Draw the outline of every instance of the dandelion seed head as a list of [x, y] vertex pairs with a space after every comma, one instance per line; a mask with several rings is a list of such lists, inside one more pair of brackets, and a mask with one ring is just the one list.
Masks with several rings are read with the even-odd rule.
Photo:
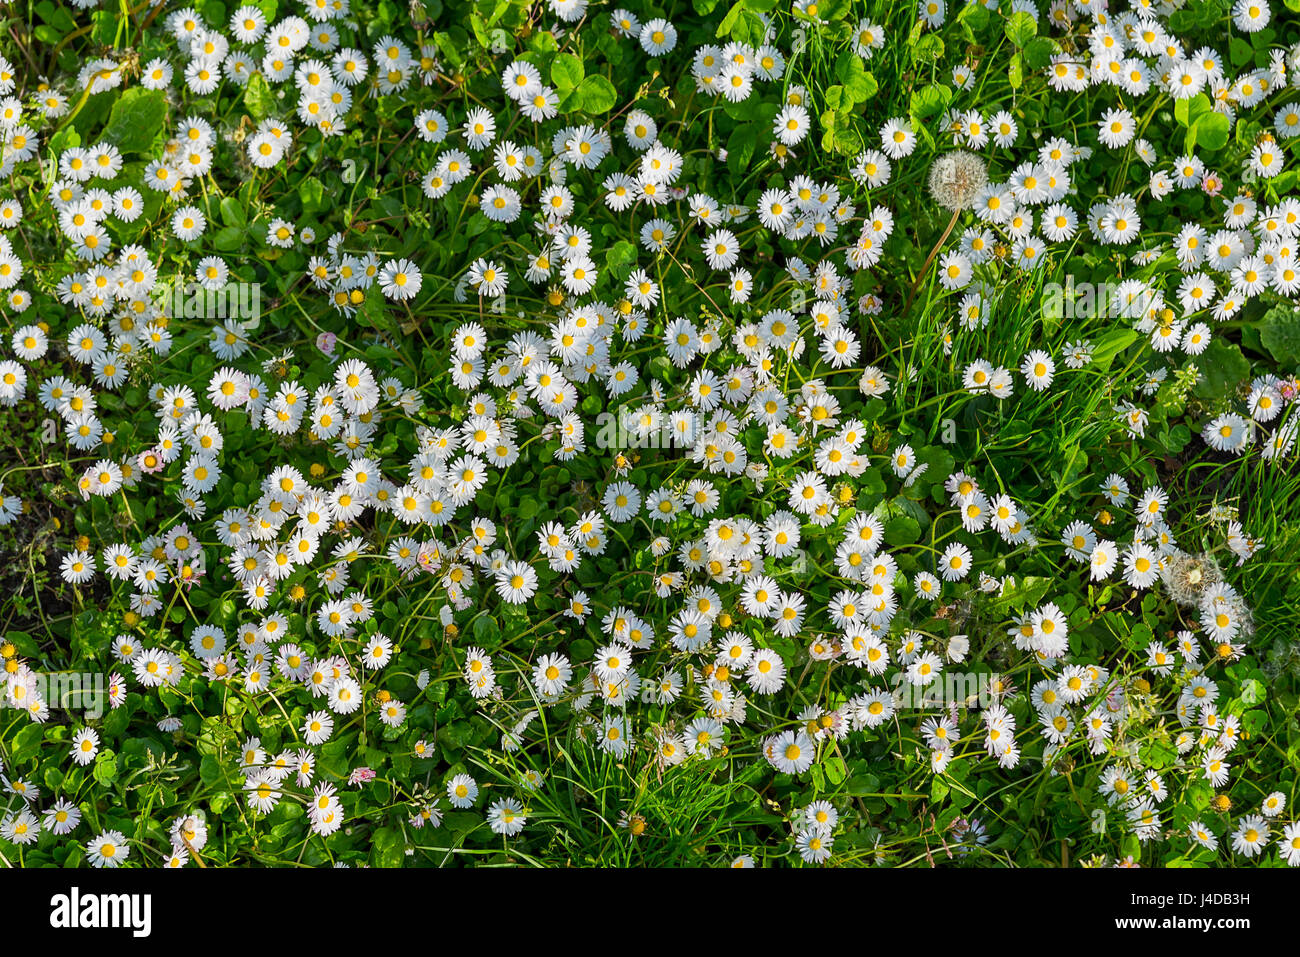
[[942, 207], [954, 212], [970, 208], [978, 192], [988, 181], [988, 171], [985, 162], [976, 154], [963, 150], [956, 150], [939, 157], [931, 167], [928, 184], [931, 196]]

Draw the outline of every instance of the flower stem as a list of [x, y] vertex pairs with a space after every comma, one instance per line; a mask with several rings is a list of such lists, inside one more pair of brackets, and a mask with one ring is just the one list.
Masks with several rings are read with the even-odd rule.
[[909, 310], [918, 288], [927, 273], [929, 268], [937, 254], [949, 237], [955, 226], [961, 211], [960, 207], [954, 210], [946, 229], [929, 253], [910, 290], [902, 313], [906, 314]]

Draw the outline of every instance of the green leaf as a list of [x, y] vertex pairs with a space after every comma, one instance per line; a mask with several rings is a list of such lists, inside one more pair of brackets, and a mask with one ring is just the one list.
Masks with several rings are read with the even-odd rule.
[[1005, 36], [1018, 48], [1022, 48], [1037, 35], [1037, 22], [1033, 15], [1024, 11], [1020, 11], [1013, 14], [1007, 21], [1004, 27]]
[[315, 177], [308, 177], [299, 185], [299, 195], [302, 201], [304, 214], [310, 216], [325, 208], [325, 192], [323, 184]]
[[489, 49], [491, 46], [491, 39], [489, 35], [486, 23], [481, 14], [477, 11], [472, 11], [470, 15], [470, 22], [471, 28], [476, 40], [483, 49]]
[[884, 538], [887, 544], [895, 546], [912, 544], [919, 540], [920, 534], [920, 526], [915, 518], [905, 515], [899, 515], [885, 523], [884, 532]]
[[606, 265], [612, 272], [636, 262], [637, 253], [635, 245], [627, 240], [619, 240], [606, 251]]
[[849, 155], [859, 152], [865, 145], [859, 132], [852, 128], [838, 128], [834, 131], [833, 138], [834, 149], [842, 155]]
[[951, 788], [937, 775], [932, 778], [930, 799], [932, 804], [940, 804], [948, 795]]
[[1060, 50], [1059, 44], [1053, 39], [1042, 37], [1037, 37], [1026, 44], [1023, 49], [1024, 62], [1033, 70], [1041, 70], [1049, 65], [1052, 57]]
[[732, 35], [736, 41], [756, 47], [761, 45], [766, 34], [766, 27], [763, 20], [757, 14], [747, 10], [743, 16], [740, 24], [733, 30]]
[[1195, 144], [1209, 151], [1216, 151], [1221, 149], [1227, 144], [1230, 130], [1230, 124], [1226, 115], [1216, 112], [1210, 112], [1202, 115], [1193, 122], [1189, 130], [1189, 136], [1194, 137]]
[[758, 133], [755, 124], [743, 124], [735, 129], [728, 141], [727, 150], [727, 165], [733, 175], [739, 175], [747, 169], [757, 149], [758, 143]]
[[[464, 57], [450, 37], [444, 33], [438, 32], [433, 35], [434, 43], [452, 65], [459, 68], [464, 62]], [[544, 34], [536, 34], [539, 36]]]
[[[853, 797], [862, 797], [877, 792], [880, 786], [879, 778], [875, 774], [865, 773], [854, 773], [847, 781], [845, 788], [845, 793]], [[854, 761], [855, 768], [863, 762]]]
[[[866, 101], [877, 93], [878, 86], [873, 75], [867, 71], [860, 57], [851, 51], [847, 51], [839, 57], [836, 66], [836, 76], [841, 81], [843, 93], [849, 99], [845, 106]], [[828, 97], [827, 104], [830, 109], [840, 109], [839, 105], [832, 104]]]
[[558, 55], [552, 63], [550, 73], [552, 82], [558, 91], [562, 93], [574, 90], [581, 84], [584, 78], [584, 68], [581, 58], [572, 54], [563, 53]]
[[1239, 37], [1232, 37], [1229, 42], [1229, 58], [1234, 66], [1241, 67], [1253, 61], [1254, 51], [1250, 44]]
[[475, 639], [481, 646], [492, 647], [500, 636], [500, 630], [495, 620], [490, 615], [483, 615], [474, 622], [474, 633]]
[[989, 603], [988, 610], [990, 614], [1002, 616], [1021, 612], [1024, 608], [1037, 605], [1056, 581], [1047, 577], [1028, 576], [1022, 578], [1010, 579], [1004, 582], [1000, 594]]
[[1201, 116], [1212, 111], [1213, 107], [1207, 95], [1201, 93], [1189, 99], [1180, 99], [1175, 102], [1174, 115], [1177, 122], [1184, 127], [1189, 127]]
[[970, 3], [963, 6], [956, 18], [957, 22], [967, 28], [972, 36], [982, 31], [989, 23], [991, 16], [989, 9], [978, 3]]
[[1204, 378], [1192, 390], [1198, 397], [1209, 399], [1221, 398], [1230, 394], [1242, 380], [1249, 378], [1250, 366], [1239, 347], [1222, 339], [1214, 339], [1206, 351], [1194, 361]]
[[263, 120], [272, 113], [275, 107], [275, 100], [274, 95], [263, 76], [259, 73], [253, 73], [250, 78], [244, 90], [244, 103], [250, 114], [255, 120]]
[[222, 199], [220, 205], [221, 220], [228, 226], [241, 228], [247, 225], [246, 214], [243, 206], [236, 198], [227, 196]]
[[373, 866], [385, 868], [398, 868], [402, 866], [405, 853], [405, 843], [400, 830], [386, 827], [378, 829], [373, 835], [371, 847], [371, 862]]
[[14, 766], [26, 761], [38, 753], [43, 739], [43, 730], [40, 725], [30, 724], [12, 736], [12, 743], [9, 748], [9, 763]]
[[113, 45], [118, 26], [119, 13], [115, 10], [102, 9], [95, 12], [91, 17], [93, 26], [91, 36], [100, 44], [104, 46]]
[[1258, 325], [1262, 344], [1279, 363], [1294, 363], [1300, 361], [1300, 313], [1288, 305], [1278, 305], [1268, 311], [1260, 321]]
[[220, 763], [214, 755], [206, 754], [202, 756], [200, 763], [200, 778], [203, 783], [209, 786], [221, 780], [222, 776]]
[[1177, 751], [1167, 743], [1160, 741], [1155, 741], [1150, 744], [1140, 748], [1139, 754], [1144, 764], [1157, 770], [1161, 770], [1170, 765], [1177, 757]]
[[923, 120], [944, 110], [952, 100], [953, 90], [948, 86], [940, 84], [928, 86], [912, 94], [910, 102], [910, 112], [914, 119]]
[[1108, 369], [1112, 360], [1131, 345], [1138, 340], [1138, 333], [1131, 329], [1119, 329], [1106, 334], [1094, 346], [1092, 356], [1093, 364], [1101, 369]]
[[[1214, 114], [1212, 102], [1203, 93], [1189, 99], [1176, 100], [1174, 114], [1179, 124], [1189, 129], [1189, 135], [1194, 135], [1193, 131], [1201, 117]], [[1192, 147], [1187, 147], [1189, 153]]]
[[736, 0], [721, 21], [716, 29], [715, 34], [715, 38], [721, 38], [729, 36], [733, 28], [739, 19], [744, 10], [745, 5], [744, 0]]
[[43, 0], [35, 6], [36, 13], [45, 23], [52, 26], [62, 34], [76, 29], [76, 22], [68, 11], [61, 6], [57, 6], [49, 0]]
[[58, 154], [69, 148], [80, 146], [82, 141], [79, 133], [73, 126], [68, 126], [53, 135], [49, 142], [49, 149]]
[[96, 757], [93, 769], [93, 777], [99, 784], [109, 786], [118, 776], [117, 758], [112, 750], [102, 750]]
[[386, 307], [384, 298], [378, 285], [373, 284], [366, 292], [357, 320], [362, 324], [378, 329], [395, 329], [396, 326]]
[[756, 46], [761, 43], [765, 32], [764, 24], [759, 15], [746, 7], [760, 6], [752, 0], [736, 0], [717, 28], [715, 36], [719, 38], [728, 36], [737, 42]]
[[879, 84], [873, 73], [867, 71], [863, 73], [859, 86], [855, 86], [855, 96], [859, 97], [859, 102], [875, 97], [879, 90]]
[[1259, 703], [1264, 700], [1266, 692], [1265, 687], [1258, 679], [1250, 678], [1242, 682], [1240, 693], [1241, 702], [1249, 707]]
[[217, 232], [213, 239], [213, 245], [219, 252], [232, 252], [240, 248], [243, 242], [243, 229], [237, 226], [227, 226]]
[[161, 91], [133, 87], [125, 91], [113, 105], [108, 124], [101, 137], [115, 145], [124, 153], [137, 153], [149, 151], [164, 127], [167, 111], [165, 94]]
[[843, 782], [847, 776], [847, 770], [843, 760], [839, 755], [832, 755], [826, 760], [825, 765], [826, 777], [831, 784], [837, 786]]
[[919, 65], [934, 63], [943, 57], [945, 48], [943, 40], [936, 34], [930, 33], [919, 38], [911, 49], [911, 55], [913, 62]]
[[34, 657], [39, 656], [39, 646], [28, 633], [21, 631], [7, 631], [4, 636], [4, 640], [13, 643], [19, 652], [25, 656]]
[[607, 112], [617, 103], [618, 95], [613, 83], [605, 77], [600, 75], [593, 75], [585, 78], [578, 89], [578, 98], [584, 111], [595, 114]]

